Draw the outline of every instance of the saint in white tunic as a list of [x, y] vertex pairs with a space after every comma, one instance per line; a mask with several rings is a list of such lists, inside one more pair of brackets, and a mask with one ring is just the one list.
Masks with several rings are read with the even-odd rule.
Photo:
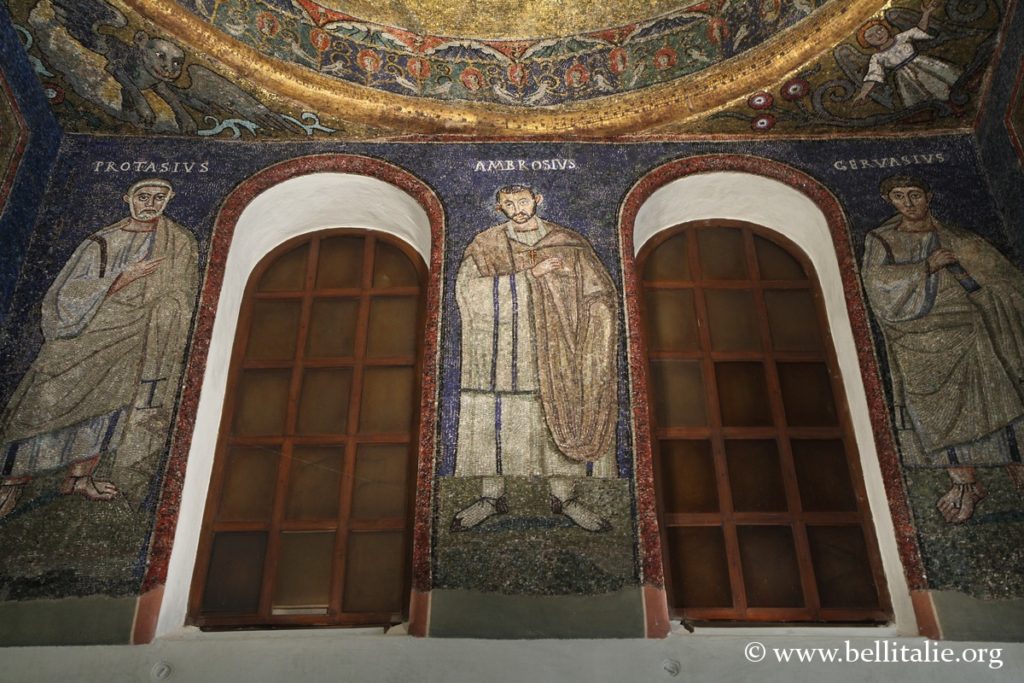
[[877, 52], [871, 56], [864, 82], [884, 83], [887, 71], [893, 71], [897, 90], [905, 107], [909, 108], [919, 103], [933, 100], [946, 101], [950, 96], [950, 87], [960, 78], [961, 70], [957, 66], [936, 58], [919, 54], [912, 41], [933, 39], [931, 35], [919, 28], [915, 27], [892, 36], [895, 43], [888, 48]]
[[[574, 232], [546, 221], [533, 231], [517, 231], [511, 221], [482, 232], [468, 248], [457, 277], [456, 295], [462, 320], [462, 366], [456, 476], [615, 476], [614, 448], [617, 395], [614, 286], [592, 248]], [[567, 267], [536, 279], [529, 268], [550, 256], [560, 256]]]

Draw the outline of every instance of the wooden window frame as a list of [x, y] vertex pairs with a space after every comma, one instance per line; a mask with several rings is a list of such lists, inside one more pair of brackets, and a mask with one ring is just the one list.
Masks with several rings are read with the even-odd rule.
[[[428, 271], [421, 255], [402, 239], [385, 232], [359, 228], [333, 228], [302, 234], [279, 245], [263, 257], [250, 274], [245, 287], [232, 350], [225, 398], [189, 598], [187, 623], [207, 630], [325, 626], [339, 627], [392, 625], [408, 617], [411, 580], [416, 461], [420, 422], [420, 401]], [[400, 531], [404, 534], [401, 607], [399, 612], [342, 612], [347, 542], [352, 531]], [[271, 602], [278, 568], [281, 531], [335, 531], [329, 604], [326, 614], [273, 614]], [[266, 531], [267, 539], [257, 613], [238, 614], [202, 612], [202, 605], [215, 533], [226, 531]], [[228, 449], [233, 446], [270, 446], [281, 449], [271, 519], [257, 522], [217, 520], [217, 509], [225, 477]], [[350, 518], [356, 451], [361, 444], [407, 444], [404, 517], [357, 522]], [[304, 446], [344, 446], [345, 451], [337, 518], [330, 520], [286, 520], [284, 511], [291, 468], [290, 453], [296, 444]], [[231, 433], [242, 371], [261, 368], [291, 369], [284, 434], [269, 436], [236, 436]], [[358, 420], [366, 367], [412, 367], [413, 376], [411, 422], [406, 434], [360, 434]], [[353, 369], [345, 434], [301, 435], [295, 429], [304, 368], [343, 368]], [[301, 313], [292, 360], [246, 360], [246, 346], [255, 304], [261, 301], [301, 301]], [[313, 302], [317, 298], [359, 298], [353, 356], [309, 359], [304, 357]], [[415, 347], [412, 356], [366, 357], [370, 302], [376, 297], [416, 296]], [[356, 236], [364, 238], [361, 282], [357, 288], [317, 288], [316, 279], [320, 242], [338, 236]], [[278, 258], [304, 244], [308, 245], [304, 285], [302, 291], [257, 291], [261, 279]], [[373, 287], [376, 247], [381, 241], [399, 249], [414, 266], [418, 284], [413, 287]]]
[[[699, 349], [695, 351], [651, 351], [646, 331], [642, 334], [648, 381], [653, 468], [664, 573], [670, 616], [692, 622], [771, 622], [889, 623], [892, 619], [892, 608], [867, 497], [849, 410], [817, 272], [801, 248], [776, 231], [741, 220], [707, 219], [683, 223], [656, 233], [642, 246], [636, 258], [640, 319], [645, 327], [649, 316], [645, 294], [653, 288], [644, 276], [648, 258], [660, 245], [682, 233], [687, 234], [687, 256], [691, 280], [657, 281], [656, 289], [689, 289], [694, 292], [694, 315], [698, 323]], [[871, 575], [878, 597], [877, 608], [823, 608], [820, 603], [807, 535], [808, 525], [848, 525], [862, 528]], [[737, 530], [740, 525], [784, 525], [792, 530], [804, 607], [748, 607]], [[723, 530], [733, 607], [676, 607], [668, 534], [670, 527], [718, 526]], [[725, 451], [725, 438], [769, 439], [776, 441], [788, 509], [781, 512], [734, 512]], [[815, 512], [802, 510], [790, 438], [842, 440], [857, 509], [849, 512]], [[666, 513], [660, 450], [662, 439], [704, 439], [711, 444], [719, 506], [719, 512]], [[707, 420], [706, 426], [662, 428], [658, 425], [652, 381], [652, 359], [696, 359], [701, 365]], [[732, 360], [761, 362], [764, 366], [773, 424], [763, 427], [722, 427], [714, 363]], [[833, 427], [790, 427], [784, 414], [777, 362], [819, 362], [827, 365], [838, 421]], [[760, 351], [712, 351], [704, 292], [705, 288], [746, 290], [753, 294], [761, 346]], [[764, 290], [809, 289], [815, 309], [822, 346], [820, 351], [776, 351], [772, 346]], [[705, 280], [702, 276], [696, 235], [701, 229], [730, 228], [741, 230], [748, 273], [746, 280]], [[781, 247], [802, 266], [807, 280], [761, 280], [754, 239], [755, 235]]]

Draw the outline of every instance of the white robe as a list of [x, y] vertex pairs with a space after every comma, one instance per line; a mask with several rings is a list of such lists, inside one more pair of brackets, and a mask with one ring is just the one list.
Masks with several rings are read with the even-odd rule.
[[892, 69], [897, 90], [905, 107], [911, 107], [919, 103], [933, 100], [946, 101], [950, 96], [950, 87], [960, 78], [961, 70], [957, 66], [936, 58], [917, 53], [912, 41], [933, 39], [930, 34], [915, 27], [895, 35], [893, 45], [872, 55], [863, 81], [881, 83], [885, 81], [885, 73]]
[[[534, 305], [529, 281], [524, 273], [496, 276], [483, 276], [471, 257], [461, 263], [456, 282], [456, 296], [462, 320], [462, 364], [459, 424], [455, 476], [548, 476], [579, 477], [588, 475], [588, 464], [566, 457], [555, 443], [547, 424], [541, 399], [537, 355], [537, 342], [533, 324]], [[615, 477], [614, 449], [610, 449], [590, 466], [592, 477]], [[533, 232], [518, 232], [508, 223], [508, 239], [532, 246], [549, 232], [545, 226]]]

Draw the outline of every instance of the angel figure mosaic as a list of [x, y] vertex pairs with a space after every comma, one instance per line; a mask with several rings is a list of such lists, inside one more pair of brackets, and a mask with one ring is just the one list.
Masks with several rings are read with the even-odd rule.
[[0, 519], [14, 512], [24, 491], [36, 476], [62, 471], [58, 493], [79, 496], [91, 501], [134, 500], [143, 498], [164, 448], [184, 361], [183, 356], [198, 284], [197, 242], [191, 232], [162, 215], [174, 192], [169, 181], [152, 178], [134, 183], [123, 196], [131, 215], [88, 236], [74, 252], [44, 296], [40, 314], [44, 343], [0, 417]]
[[[290, 122], [272, 111], [233, 83], [200, 64], [186, 65], [187, 55], [176, 43], [137, 29], [128, 40], [118, 34], [128, 28], [129, 21], [124, 14], [104, 0], [40, 0], [29, 13], [29, 24], [35, 33], [36, 43], [51, 67], [60, 73], [81, 97], [114, 118], [152, 132], [196, 134], [198, 127], [193, 112], [203, 116], [205, 121], [223, 118], [241, 122], [251, 129], [288, 130]], [[187, 84], [181, 81], [187, 73]]]
[[891, 74], [899, 97], [905, 108], [910, 108], [920, 103], [932, 100], [945, 101], [950, 99], [951, 88], [960, 78], [962, 70], [957, 66], [937, 58], [922, 54], [917, 51], [915, 42], [931, 40], [935, 37], [928, 32], [932, 15], [939, 6], [939, 0], [922, 0], [920, 19], [916, 26], [898, 32], [884, 19], [874, 19], [864, 24], [858, 32], [857, 39], [861, 47], [875, 50], [868, 62], [861, 89], [854, 98], [855, 103], [864, 102], [877, 86], [886, 82], [887, 75]]
[[576, 527], [600, 533], [612, 528], [601, 512], [584, 506], [577, 497], [577, 482], [583, 477], [615, 477], [618, 313], [613, 282], [591, 245], [575, 231], [540, 218], [536, 213], [544, 198], [531, 187], [511, 184], [496, 191], [497, 208], [508, 220], [478, 233], [466, 250], [456, 279], [456, 296], [461, 317], [462, 362], [458, 440], [454, 474], [458, 477], [477, 477], [481, 479], [480, 497], [456, 513], [450, 525], [453, 532], [473, 528], [492, 516], [509, 512], [504, 483], [507, 477], [545, 477], [549, 485], [551, 513], [568, 518]]
[[932, 192], [924, 180], [911, 176], [892, 176], [881, 182], [880, 193], [898, 212], [867, 235], [861, 272], [873, 314], [882, 330], [889, 364], [896, 425], [905, 466], [945, 468], [952, 484], [936, 506], [947, 523], [968, 522], [987, 493], [977, 476], [977, 467], [1003, 467], [1018, 491], [1024, 490], [1024, 275], [988, 242], [972, 232], [940, 222], [931, 211]]

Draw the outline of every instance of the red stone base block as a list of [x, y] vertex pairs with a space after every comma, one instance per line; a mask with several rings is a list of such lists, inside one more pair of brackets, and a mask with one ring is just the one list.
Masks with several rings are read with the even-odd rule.
[[671, 625], [667, 602], [667, 595], [663, 587], [643, 586], [646, 638], [666, 638], [671, 631]]
[[164, 585], [160, 584], [144, 593], [139, 598], [136, 607], [131, 639], [131, 644], [149, 644], [155, 637], [159, 613], [164, 592]]
[[911, 598], [917, 622], [919, 634], [933, 640], [937, 640], [941, 639], [941, 632], [930, 591], [922, 590], [913, 590], [911, 593]]
[[410, 599], [410, 610], [408, 632], [411, 636], [424, 637], [428, 635], [428, 629], [430, 598], [430, 593], [414, 590], [412, 589]]

